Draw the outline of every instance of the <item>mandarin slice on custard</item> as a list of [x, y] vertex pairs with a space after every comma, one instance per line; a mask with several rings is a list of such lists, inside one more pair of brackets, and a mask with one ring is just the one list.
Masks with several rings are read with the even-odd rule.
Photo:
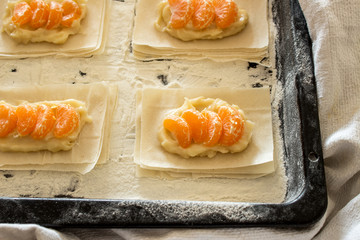
[[48, 21], [46, 27], [46, 29], [50, 30], [55, 28], [59, 26], [62, 20], [63, 11], [60, 3], [53, 1], [50, 2], [49, 10], [49, 14]]
[[193, 0], [194, 12], [191, 19], [192, 21], [193, 27], [198, 30], [204, 29], [208, 27], [214, 20], [215, 16], [215, 9], [213, 5], [212, 0]]
[[5, 137], [13, 131], [16, 127], [17, 122], [17, 118], [15, 112], [16, 111], [15, 108], [10, 105], [4, 104], [0, 104], [0, 137]]
[[73, 23], [73, 21], [80, 18], [81, 16], [81, 11], [80, 7], [75, 1], [71, 0], [66, 0], [62, 2], [61, 5], [63, 12], [63, 16], [60, 24], [66, 27], [71, 27]]
[[33, 14], [30, 5], [26, 2], [21, 2], [15, 5], [12, 17], [12, 21], [15, 25], [20, 26], [21, 26], [30, 22], [32, 18]]
[[238, 14], [238, 9], [236, 3], [232, 0], [213, 0], [213, 2], [215, 10], [215, 20], [216, 26], [222, 29], [229, 27], [229, 26], [235, 22]]
[[182, 148], [186, 148], [190, 146], [192, 141], [191, 140], [191, 131], [189, 125], [183, 118], [176, 116], [171, 115], [169, 116], [168, 116], [164, 119], [163, 124], [164, 128], [172, 133], [176, 139], [178, 143]]
[[56, 138], [60, 138], [65, 137], [69, 135], [75, 131], [78, 128], [80, 120], [80, 117], [78, 113], [75, 109], [75, 108], [68, 104], [60, 104], [56, 109], [56, 121], [53, 133]]
[[177, 29], [185, 27], [190, 20], [193, 13], [193, 5], [191, 0], [168, 0], [169, 5], [171, 13], [170, 24], [171, 28]]
[[214, 112], [207, 110], [203, 110], [202, 113], [205, 118], [206, 118], [206, 122], [207, 126], [206, 125], [207, 130], [206, 139], [205, 137], [204, 145], [210, 147], [215, 146], [218, 142], [221, 136], [222, 132], [222, 122], [218, 114]]
[[219, 140], [219, 144], [226, 146], [230, 146], [234, 144], [240, 140], [243, 134], [244, 126], [244, 121], [239, 111], [236, 109], [232, 107], [228, 106], [221, 106], [218, 111], [218, 115], [219, 115], [222, 121], [222, 134]]
[[43, 104], [39, 104], [37, 110], [37, 120], [36, 125], [34, 130], [31, 134], [31, 137], [35, 139], [41, 139], [46, 138], [47, 134], [51, 132], [56, 121], [55, 115], [53, 110], [50, 106]]
[[36, 29], [44, 26], [47, 24], [49, 15], [49, 6], [42, 0], [33, 0], [30, 2], [30, 6], [33, 12], [32, 18], [30, 22], [30, 25], [31, 27]]
[[35, 128], [37, 121], [37, 109], [35, 105], [28, 104], [24, 104], [17, 107], [16, 111], [17, 121], [17, 130], [20, 135], [23, 136], [29, 135]]
[[188, 109], [183, 112], [181, 117], [187, 122], [190, 128], [191, 132], [191, 136], [194, 142], [197, 143], [202, 143], [205, 141], [207, 128], [206, 127], [206, 120], [204, 116], [198, 111], [194, 109]]

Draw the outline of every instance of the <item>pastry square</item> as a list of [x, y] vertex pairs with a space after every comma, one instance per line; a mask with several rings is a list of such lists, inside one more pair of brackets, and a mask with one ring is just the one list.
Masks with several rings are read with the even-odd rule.
[[[111, 0], [87, 0], [86, 7], [86, 16], [82, 19], [79, 33], [70, 36], [64, 44], [56, 44], [44, 42], [30, 43], [24, 44], [18, 43], [7, 34], [4, 30], [3, 24], [5, 21], [6, 6], [8, 5], [8, 1], [4, 0], [0, 0], [0, 25], [2, 30], [0, 36], [0, 58], [8, 58], [6, 59], [17, 58], [35, 57], [52, 55], [68, 57], [72, 56], [83, 57], [102, 52], [106, 38], [106, 32], [108, 21], [108, 12], [111, 4]], [[9, 0], [9, 2], [14, 2], [13, 0]]]
[[68, 99], [73, 98], [85, 102], [88, 109], [88, 115], [92, 118], [92, 122], [85, 124], [77, 139], [76, 143], [71, 150], [67, 151], [53, 152], [46, 151], [30, 152], [0, 152], [0, 169], [5, 170], [42, 170], [65, 171], [72, 171], [79, 172], [83, 174], [90, 171], [97, 164], [106, 162], [108, 155], [108, 145], [111, 120], [113, 111], [116, 104], [117, 92], [117, 87], [115, 86], [103, 83], [96, 83], [92, 84], [78, 84], [74, 85], [68, 84], [41, 86], [30, 88], [26, 87], [20, 88], [5, 88], [0, 91], [3, 100], [9, 103], [16, 105], [16, 103], [25, 99], [29, 102], [36, 102], [45, 99], [49, 101]]
[[158, 6], [162, 0], [138, 0], [136, 7], [135, 27], [134, 25], [132, 44], [135, 58], [144, 59], [169, 58], [199, 59], [208, 58], [218, 61], [227, 61], [237, 59], [243, 59], [248, 61], [259, 62], [268, 55], [269, 34], [267, 17], [268, 6], [266, 0], [235, 0], [239, 8], [245, 9], [248, 13], [249, 17], [249, 22], [243, 31], [235, 35], [221, 39], [211, 40], [197, 40], [186, 42], [177, 39], [171, 36], [167, 33], [158, 31], [154, 25], [158, 17]]
[[[254, 174], [261, 175], [268, 174], [274, 171], [272, 120], [269, 88], [250, 89], [210, 88], [178, 89], [148, 89], [138, 91], [137, 102], [136, 144], [134, 161], [138, 166], [147, 170], [154, 170], [168, 172], [172, 172], [172, 174], [209, 175], [219, 175], [231, 177], [237, 176], [243, 174]], [[224, 154], [218, 153], [214, 158], [202, 157], [195, 157], [186, 159], [172, 153], [167, 152], [161, 147], [157, 136], [164, 117], [167, 111], [180, 107], [184, 101], [184, 97], [191, 98], [199, 97], [203, 96], [207, 98], [219, 98], [229, 103], [238, 105], [246, 114], [247, 118], [255, 123], [252, 139], [247, 148], [243, 152], [237, 153], [228, 153]]]

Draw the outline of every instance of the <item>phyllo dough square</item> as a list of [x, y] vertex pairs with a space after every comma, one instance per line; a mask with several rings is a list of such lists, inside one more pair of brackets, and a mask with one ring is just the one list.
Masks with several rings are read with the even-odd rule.
[[266, 0], [235, 0], [239, 8], [245, 9], [248, 13], [249, 17], [249, 22], [243, 31], [235, 35], [221, 39], [211, 40], [196, 40], [185, 42], [177, 39], [164, 32], [159, 31], [153, 26], [158, 16], [158, 6], [162, 0], [138, 0], [136, 7], [136, 12], [132, 43], [134, 56], [140, 59], [175, 58], [196, 59], [209, 58], [218, 61], [228, 61], [236, 59], [243, 59], [248, 61], [259, 62], [268, 55], [269, 34], [267, 14], [268, 10], [268, 5]]
[[116, 105], [117, 93], [117, 85], [102, 83], [94, 83], [92, 84], [64, 84], [33, 87], [31, 88], [27, 87], [17, 88], [19, 87], [1, 89], [0, 94], [3, 100], [14, 105], [25, 100], [29, 102], [35, 102], [43, 100], [53, 101], [73, 98], [82, 101], [86, 104], [88, 110], [88, 114], [92, 119], [91, 123], [85, 124], [78, 137], [75, 144], [72, 149], [68, 151], [52, 152], [47, 151], [27, 152], [0, 152], [0, 169], [5, 170], [41, 170], [64, 171], [74, 171], [84, 174], [93, 169], [96, 164], [105, 163], [108, 157], [108, 145], [111, 123], [112, 114]]
[[[0, 3], [0, 25], [2, 30], [0, 36], [0, 58], [4, 58], [9, 59], [14, 58], [37, 57], [41, 56], [54, 55], [67, 57], [71, 56], [84, 57], [100, 53], [103, 51], [106, 38], [106, 31], [108, 23], [108, 18], [111, 0], [83, 0], [86, 4], [86, 16], [81, 20], [79, 32], [73, 35], [70, 35], [64, 44], [56, 44], [45, 42], [38, 42], [23, 44], [17, 42], [6, 33], [3, 24], [7, 22], [9, 17], [6, 15], [7, 9], [8, 1], [2, 0]], [[40, 33], [46, 35], [46, 31]], [[15, 2], [12, 0], [8, 0], [11, 2]]]
[[[167, 175], [173, 177], [205, 177], [209, 176], [234, 177], [249, 177], [260, 176], [274, 172], [273, 141], [271, 106], [269, 88], [240, 89], [220, 88], [165, 89], [155, 89], [149, 88], [138, 91], [137, 103], [136, 141], [134, 161], [141, 169], [137, 172], [142, 176], [148, 176], [152, 174], [151, 170], [160, 171], [151, 176]], [[237, 153], [217, 153], [214, 158], [203, 157], [183, 158], [180, 156], [166, 151], [161, 147], [157, 136], [165, 114], [170, 110], [180, 107], [183, 103], [185, 97], [190, 98], [194, 98], [201, 96], [208, 98], [219, 98], [229, 103], [238, 105], [246, 114], [247, 118], [255, 124], [251, 141], [248, 146], [243, 152]]]

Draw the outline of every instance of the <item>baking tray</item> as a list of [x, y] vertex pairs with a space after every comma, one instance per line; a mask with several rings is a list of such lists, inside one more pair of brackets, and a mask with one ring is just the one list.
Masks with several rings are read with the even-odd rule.
[[271, 7], [273, 18], [279, 37], [275, 40], [276, 52], [277, 81], [282, 85], [283, 95], [278, 109], [284, 152], [284, 163], [288, 180], [285, 200], [279, 204], [223, 202], [147, 200], [116, 200], [72, 198], [12, 198], [4, 197], [0, 198], [0, 222], [7, 223], [34, 223], [52, 227], [184, 227], [207, 227], [288, 226], [301, 227], [315, 224], [323, 215], [327, 206], [327, 199], [318, 113], [316, 86], [311, 48], [311, 42], [304, 17], [297, 0], [276, 0]]

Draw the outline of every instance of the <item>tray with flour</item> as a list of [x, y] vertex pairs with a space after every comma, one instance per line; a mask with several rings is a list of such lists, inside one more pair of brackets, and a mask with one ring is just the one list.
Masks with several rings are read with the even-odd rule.
[[[1, 196], [0, 201], [0, 221], [8, 223], [37, 223], [45, 226], [98, 227], [229, 227], [260, 226], [305, 226], [315, 224], [323, 215], [327, 206], [327, 197], [323, 164], [320, 131], [317, 108], [317, 97], [311, 49], [311, 42], [304, 17], [297, 0], [273, 1], [270, 7], [277, 36], [275, 40], [275, 53], [276, 83], [282, 91], [276, 112], [279, 117], [279, 134], [282, 140], [280, 144], [283, 151], [283, 161], [287, 180], [286, 185], [286, 194], [281, 202], [232, 201], [232, 200], [223, 201], [219, 198], [215, 201], [173, 199], [159, 198], [152, 197], [141, 199], [134, 197], [121, 198], [121, 194], [116, 197], [107, 196], [101, 197], [82, 197], [62, 195], [47, 197], [22, 194], [17, 196]], [[168, 79], [163, 74], [157, 76], [166, 86]], [[102, 175], [102, 186], [106, 188], [108, 179]], [[118, 97], [126, 99], [128, 93], [124, 92]], [[68, 192], [74, 192], [72, 187], [67, 187]], [[75, 177], [73, 182], [75, 186], [79, 180]], [[129, 83], [120, 82], [121, 87]], [[107, 76], [111, 77], [111, 67]], [[120, 74], [124, 69], [116, 69]], [[11, 174], [4, 178], [11, 179]], [[118, 4], [127, 5], [125, 1]], [[91, 76], [91, 68], [87, 74]], [[134, 188], [128, 192], [139, 190]], [[113, 63], [118, 61], [112, 58]]]

